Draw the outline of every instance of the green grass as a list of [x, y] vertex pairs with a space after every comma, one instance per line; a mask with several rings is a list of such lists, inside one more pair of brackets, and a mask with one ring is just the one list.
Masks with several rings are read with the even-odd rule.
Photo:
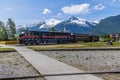
[[78, 48], [84, 46], [81, 44], [77, 45], [79, 44], [59, 44], [57, 45], [49, 45], [37, 46], [31, 46], [27, 48], [29, 48], [37, 51], [41, 50], [45, 50], [56, 49], [63, 49], [67, 48], [65, 49], [74, 48]]
[[17, 44], [19, 42], [15, 41], [0, 41], [0, 44]]
[[86, 48], [99, 47], [120, 47], [120, 42], [113, 42], [113, 45], [107, 45], [106, 42], [91, 42], [87, 43], [84, 43], [84, 46], [82, 47]]
[[10, 51], [11, 52], [16, 50], [12, 48], [0, 48], [0, 52], [9, 52]]
[[104, 47], [120, 47], [120, 42], [113, 42], [113, 45], [106, 45], [106, 43], [104, 42], [91, 42], [87, 43], [83, 43], [79, 44], [81, 43], [76, 44], [78, 43], [74, 44], [65, 44], [51, 45], [44, 45], [40, 46], [42, 45], [38, 46], [32, 46], [28, 47], [28, 48], [38, 51], [45, 50], [58, 49], [69, 49], [82, 48], [91, 48]]

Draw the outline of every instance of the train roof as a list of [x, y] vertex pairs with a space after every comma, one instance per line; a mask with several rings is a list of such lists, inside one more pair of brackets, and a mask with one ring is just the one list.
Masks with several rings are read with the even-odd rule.
[[24, 30], [22, 31], [27, 31], [36, 32], [40, 32], [45, 33], [43, 32], [48, 33], [50, 32], [51, 33], [67, 33], [78, 36], [98, 36], [98, 35], [86, 34], [73, 33], [67, 32], [55, 31], [41, 31], [29, 30]]
[[69, 33], [71, 32], [67, 32], [55, 31], [40, 31], [28, 30], [23, 30], [26, 31], [37, 32], [44, 32], [42, 33], [46, 32], [47, 34], [47, 32], [56, 33]]

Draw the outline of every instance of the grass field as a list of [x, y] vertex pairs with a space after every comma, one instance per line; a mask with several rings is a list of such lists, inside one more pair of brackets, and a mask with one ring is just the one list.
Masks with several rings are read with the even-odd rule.
[[43, 50], [57, 49], [69, 49], [82, 48], [91, 48], [96, 47], [94, 48], [99, 47], [120, 47], [120, 42], [113, 42], [113, 45], [108, 45], [104, 42], [91, 42], [87, 43], [80, 43], [76, 44], [78, 43], [74, 44], [61, 44], [55, 45], [57, 44], [53, 45], [47, 45], [33, 46], [29, 46], [28, 48], [38, 51]]
[[11, 52], [16, 50], [12, 48], [0, 48], [0, 52]]
[[19, 42], [15, 41], [0, 41], [0, 44], [17, 44]]

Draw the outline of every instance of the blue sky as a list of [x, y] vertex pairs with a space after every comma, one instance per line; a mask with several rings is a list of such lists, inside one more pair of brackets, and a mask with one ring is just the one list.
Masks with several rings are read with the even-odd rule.
[[0, 3], [0, 19], [1, 21], [5, 21], [9, 18], [12, 18], [17, 25], [30, 24], [38, 22], [46, 19], [53, 18], [60, 20], [64, 20], [70, 18], [68, 17], [74, 16], [86, 19], [87, 20], [93, 21], [97, 20], [110, 16], [119, 15], [120, 13], [120, 0], [1, 0]]

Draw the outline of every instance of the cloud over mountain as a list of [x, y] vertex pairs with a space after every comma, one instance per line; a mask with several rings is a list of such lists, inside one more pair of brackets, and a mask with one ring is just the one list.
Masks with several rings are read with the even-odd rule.
[[112, 0], [112, 3], [120, 2], [120, 0]]
[[104, 5], [100, 3], [100, 4], [94, 6], [94, 10], [102, 10], [106, 7]]
[[46, 8], [43, 10], [43, 14], [47, 14], [51, 13], [51, 10], [50, 10]]
[[83, 4], [73, 5], [69, 6], [65, 6], [62, 8], [60, 9], [64, 12], [62, 13], [69, 14], [75, 14], [73, 15], [84, 14], [89, 13], [89, 10], [90, 4], [85, 3]]

